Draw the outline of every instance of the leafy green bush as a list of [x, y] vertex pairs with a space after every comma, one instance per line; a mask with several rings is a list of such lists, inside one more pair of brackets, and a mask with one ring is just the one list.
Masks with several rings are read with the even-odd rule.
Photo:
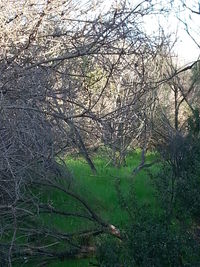
[[168, 216], [174, 213], [180, 218], [186, 215], [193, 217], [200, 217], [200, 125], [199, 112], [195, 110], [193, 116], [188, 119], [188, 134], [184, 136], [180, 133], [176, 133], [168, 142], [168, 143], [161, 147], [161, 153], [164, 159], [162, 168], [155, 180], [155, 184], [157, 188], [158, 194], [162, 202]]
[[121, 262], [122, 262], [121, 258], [121, 254], [123, 247], [121, 243], [117, 240], [113, 238], [108, 238], [104, 239], [100, 246], [99, 246], [97, 255], [97, 259], [101, 267], [121, 267]]
[[180, 231], [171, 225], [167, 225], [165, 220], [161, 218], [152, 217], [151, 213], [147, 213], [144, 206], [139, 212], [136, 221], [129, 222], [123, 236], [122, 241], [111, 239], [106, 239], [100, 247], [99, 249], [97, 258], [101, 267], [119, 267], [123, 266], [130, 267], [147, 267], [180, 266], [199, 266], [200, 262], [198, 253], [197, 244], [191, 234], [186, 232]]

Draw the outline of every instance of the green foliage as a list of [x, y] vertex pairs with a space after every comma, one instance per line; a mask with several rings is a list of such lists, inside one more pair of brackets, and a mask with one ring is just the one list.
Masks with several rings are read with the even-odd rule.
[[[162, 147], [163, 164], [153, 180], [156, 190], [162, 209], [154, 215], [147, 205], [143, 206], [139, 204], [137, 198], [133, 197], [126, 201], [120, 195], [120, 200], [125, 208], [125, 202], [129, 207], [129, 211], [130, 220], [127, 221], [122, 242], [115, 240], [107, 240], [100, 245], [98, 259], [101, 267], [112, 267], [116, 266], [137, 267], [156, 266], [154, 267], [171, 266], [200, 266], [200, 260], [199, 245], [194, 231], [191, 226], [195, 218], [199, 218], [200, 214], [200, 140], [199, 134], [200, 130], [199, 123], [199, 112], [195, 111], [193, 115], [188, 122], [189, 135], [183, 136], [179, 133], [169, 140], [168, 144]], [[130, 191], [130, 195], [135, 196], [136, 191]]]
[[[127, 158], [127, 163], [126, 167], [116, 168], [108, 164], [109, 160], [103, 151], [94, 158], [95, 165], [97, 169], [97, 175], [94, 175], [88, 165], [82, 157], [67, 157], [66, 160], [67, 165], [72, 177], [72, 182], [70, 186], [70, 189], [78, 194], [89, 203], [92, 208], [103, 218], [117, 227], [125, 228], [128, 218], [127, 212], [119, 201], [118, 195], [116, 189], [116, 179], [120, 181], [119, 187], [124, 197], [127, 199], [130, 186], [130, 180], [129, 178], [132, 171], [140, 162], [140, 151], [136, 151], [129, 154]], [[52, 228], [58, 231], [69, 233], [84, 230], [91, 229], [93, 224], [85, 220], [79, 218], [59, 216], [52, 213], [48, 214], [41, 214], [38, 218], [45, 229]], [[132, 181], [135, 189], [134, 194], [140, 205], [145, 203], [149, 205], [149, 209], [156, 211], [157, 205], [152, 186], [150, 180], [145, 171], [141, 171]], [[43, 190], [41, 187], [40, 192], [40, 196], [43, 202], [52, 203], [54, 207], [64, 211], [78, 211], [81, 209], [80, 204], [76, 202], [69, 197], [57, 190]], [[56, 260], [48, 263], [48, 266], [57, 267], [69, 266], [72, 267], [83, 267], [90, 266], [89, 262], [95, 260], [91, 259], [83, 260], [79, 259], [77, 260], [68, 260], [62, 261]], [[55, 248], [57, 251], [61, 251], [67, 248], [64, 242]], [[147, 156], [147, 161], [150, 162], [155, 159], [154, 153], [149, 153]], [[45, 245], [45, 239], [40, 237], [40, 243]], [[80, 245], [80, 240], [74, 240], [73, 241]], [[37, 266], [34, 264], [30, 265], [26, 264], [26, 266]], [[96, 239], [96, 237], [95, 240], [91, 240], [92, 244]], [[151, 169], [154, 171], [154, 165]], [[114, 262], [114, 257], [112, 254], [113, 260]]]
[[99, 246], [97, 255], [97, 259], [101, 267], [121, 267], [121, 258], [120, 260], [121, 255], [121, 251], [123, 248], [122, 244], [118, 240], [111, 238], [105, 238], [105, 239], [101, 241], [101, 245]]
[[189, 135], [193, 137], [199, 137], [200, 129], [200, 122], [199, 111], [200, 110], [196, 109], [194, 110], [193, 111], [193, 116], [190, 116], [188, 120], [188, 123]]
[[179, 231], [171, 225], [167, 225], [164, 217], [154, 217], [149, 211], [148, 207], [144, 207], [135, 209], [134, 221], [129, 221], [126, 227], [123, 239], [121, 242], [118, 240], [110, 240], [106, 239], [99, 249], [97, 258], [101, 267], [115, 267], [119, 266], [134, 267], [143, 267], [150, 266], [148, 267], [179, 266], [199, 266], [199, 255], [198, 250], [199, 248], [197, 244], [190, 234]]
[[162, 203], [167, 215], [173, 217], [173, 215], [178, 216], [180, 219], [187, 216], [198, 217], [200, 216], [200, 135], [199, 137], [200, 128], [199, 111], [195, 110], [192, 117], [189, 118], [188, 125], [189, 132], [186, 137], [178, 133], [166, 145], [162, 147], [162, 154], [164, 159], [162, 168], [154, 181], [157, 189], [159, 198], [162, 200]]

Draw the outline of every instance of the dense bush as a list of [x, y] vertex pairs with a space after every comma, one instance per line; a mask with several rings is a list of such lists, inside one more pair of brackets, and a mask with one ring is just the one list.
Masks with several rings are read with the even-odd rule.
[[184, 136], [180, 133], [176, 133], [168, 142], [168, 143], [162, 146], [160, 151], [163, 157], [163, 165], [160, 172], [156, 178], [155, 181], [159, 196], [162, 201], [163, 207], [165, 208], [168, 215], [173, 215], [174, 212], [178, 217], [181, 217], [187, 215], [198, 218], [200, 214], [200, 138], [199, 115], [198, 111], [194, 111], [193, 116], [189, 118], [188, 123], [188, 134]]
[[116, 240], [105, 240], [99, 249], [98, 255], [98, 259], [101, 267], [119, 267], [123, 266], [130, 267], [143, 267], [150, 266], [148, 267], [179, 266], [199, 266], [200, 262], [198, 252], [198, 246], [191, 233], [184, 232], [179, 230], [171, 224], [167, 225], [164, 217], [160, 218], [152, 217], [152, 215], [147, 213], [143, 210], [140, 210], [136, 221], [129, 222], [126, 228], [122, 241]]

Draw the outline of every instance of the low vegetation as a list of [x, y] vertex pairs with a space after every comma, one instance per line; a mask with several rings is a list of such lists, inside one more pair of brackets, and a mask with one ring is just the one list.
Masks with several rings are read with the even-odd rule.
[[[126, 160], [126, 165], [119, 168], [117, 168], [108, 163], [109, 158], [100, 154], [93, 159], [98, 173], [94, 175], [87, 163], [83, 158], [79, 156], [66, 158], [68, 166], [73, 178], [73, 185], [77, 193], [84, 198], [99, 215], [120, 229], [121, 234], [120, 239], [102, 234], [95, 237], [83, 238], [82, 241], [84, 245], [94, 245], [97, 249], [96, 253], [87, 259], [82, 259], [64, 262], [60, 261], [54, 261], [48, 266], [78, 266], [100, 266], [105, 267], [130, 266], [198, 266], [200, 260], [198, 236], [195, 228], [196, 223], [191, 214], [191, 209], [184, 209], [183, 204], [187, 204], [188, 200], [173, 206], [173, 216], [168, 202], [171, 198], [171, 194], [168, 189], [163, 188], [163, 181], [167, 179], [169, 184], [171, 184], [169, 166], [167, 171], [165, 164], [158, 163], [151, 166], [150, 168], [142, 170], [137, 174], [133, 175], [133, 169], [140, 164], [142, 151], [138, 150], [129, 154]], [[50, 222], [51, 226], [66, 232], [77, 230], [77, 227], [85, 229], [89, 226], [88, 222], [82, 221], [77, 222], [77, 220], [58, 217], [56, 218], [48, 215], [43, 218], [46, 223]], [[49, 198], [54, 202], [55, 206], [66, 208], [65, 206], [68, 199], [60, 194], [53, 193]], [[146, 159], [146, 163], [153, 162], [160, 157], [153, 152], [147, 154]], [[183, 207], [181, 210], [181, 218], [179, 207]], [[189, 191], [193, 193], [192, 186]]]
[[[73, 185], [76, 189], [76, 191], [90, 203], [93, 209], [97, 211], [105, 220], [111, 223], [121, 230], [123, 231], [127, 225], [129, 220], [129, 209], [123, 205], [127, 205], [126, 202], [130, 196], [130, 186], [134, 188], [135, 196], [140, 206], [148, 206], [149, 212], [156, 215], [160, 209], [156, 199], [155, 192], [150, 176], [144, 170], [134, 177], [131, 175], [133, 168], [139, 165], [141, 158], [141, 151], [138, 150], [129, 154], [126, 161], [126, 166], [117, 168], [108, 163], [109, 159], [102, 155], [99, 155], [94, 158], [94, 162], [97, 169], [97, 175], [94, 175], [87, 163], [81, 156], [73, 157], [68, 157], [67, 160], [68, 167], [74, 178]], [[73, 219], [58, 218], [55, 220], [50, 220], [56, 228], [60, 228], [65, 231], [71, 231], [76, 230], [77, 225]], [[81, 260], [63, 263], [63, 262], [52, 263], [52, 266], [90, 266], [89, 262], [97, 262], [92, 258], [87, 260]], [[58, 197], [54, 195], [50, 197], [60, 207], [64, 205], [65, 201], [59, 193]], [[154, 153], [148, 153], [147, 158], [147, 162], [152, 162], [156, 157]], [[150, 170], [151, 174], [155, 174], [160, 169], [156, 166], [152, 166]], [[90, 240], [91, 243], [95, 242], [97, 246], [101, 243], [101, 238], [100, 236], [95, 240]], [[82, 228], [88, 227], [88, 222], [83, 222]], [[81, 227], [80, 221], [77, 227]], [[47, 217], [46, 221], [50, 221]]]

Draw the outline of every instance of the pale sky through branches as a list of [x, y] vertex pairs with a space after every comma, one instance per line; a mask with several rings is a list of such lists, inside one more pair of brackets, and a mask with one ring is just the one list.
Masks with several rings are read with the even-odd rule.
[[[129, 6], [130, 10], [135, 8], [138, 4], [143, 3], [143, 5], [155, 5], [154, 9], [151, 11], [156, 13], [152, 15], [147, 14], [143, 18], [144, 22], [144, 28], [148, 35], [156, 35], [160, 29], [161, 26], [166, 36], [171, 34], [172, 38], [172, 41], [177, 40], [173, 49], [173, 52], [179, 56], [180, 63], [186, 64], [198, 59], [200, 52], [200, 14], [196, 14], [192, 11], [200, 12], [199, 11], [200, 0], [130, 0], [72, 0], [74, 7], [74, 12], [71, 12], [72, 16], [76, 16], [76, 6], [82, 12], [83, 16], [87, 16], [87, 19], [98, 16], [100, 14], [104, 14], [109, 11], [110, 7], [113, 10], [121, 5], [125, 3]], [[46, 5], [46, 0], [36, 0], [35, 2], [39, 4], [39, 9], [43, 9]], [[169, 11], [167, 12], [159, 13], [159, 9], [165, 9]], [[19, 5], [26, 1], [23, 0], [17, 0]], [[8, 4], [12, 5], [12, 1], [8, 1]], [[84, 12], [84, 10], [91, 10], [88, 12]], [[67, 4], [67, 0], [62, 2]], [[63, 3], [63, 7], [61, 4], [61, 8], [65, 8]], [[6, 0], [0, 0], [1, 2]], [[15, 15], [11, 15], [11, 17]]]
[[[159, 29], [159, 25], [163, 28], [165, 35], [172, 34], [172, 42], [176, 40], [173, 51], [179, 58], [181, 64], [186, 64], [191, 62], [197, 60], [200, 54], [200, 50], [198, 46], [200, 43], [200, 14], [191, 13], [190, 9], [194, 10], [199, 12], [199, 0], [182, 0], [164, 1], [162, 0], [158, 1], [156, 0], [151, 2], [157, 3], [157, 7], [164, 8], [169, 8], [169, 12], [164, 15], [155, 14], [150, 16], [147, 15], [144, 19], [145, 21], [145, 28], [148, 34], [155, 34]], [[119, 0], [114, 0], [112, 1], [102, 1], [102, 5], [99, 10], [103, 12], [107, 10], [112, 6], [114, 7], [125, 1]], [[130, 0], [125, 2], [127, 2], [134, 7], [143, 1], [139, 0]], [[93, 3], [97, 3], [97, 0], [93, 0]], [[187, 5], [185, 6], [183, 5], [183, 1]], [[187, 32], [188, 29], [189, 35]], [[194, 43], [197, 42], [197, 44]]]
[[[171, 33], [173, 37], [177, 40], [174, 47], [174, 52], [178, 55], [180, 62], [186, 64], [191, 62], [197, 60], [200, 54], [200, 48], [199, 50], [200, 40], [200, 14], [192, 13], [189, 9], [199, 12], [199, 0], [189, 0], [183, 1], [186, 5], [185, 7], [182, 0], [174, 0], [171, 10], [167, 16], [158, 16], [154, 18], [156, 26], [156, 19], [157, 21], [157, 26], [159, 22], [166, 34]], [[150, 24], [153, 25], [153, 23]]]

